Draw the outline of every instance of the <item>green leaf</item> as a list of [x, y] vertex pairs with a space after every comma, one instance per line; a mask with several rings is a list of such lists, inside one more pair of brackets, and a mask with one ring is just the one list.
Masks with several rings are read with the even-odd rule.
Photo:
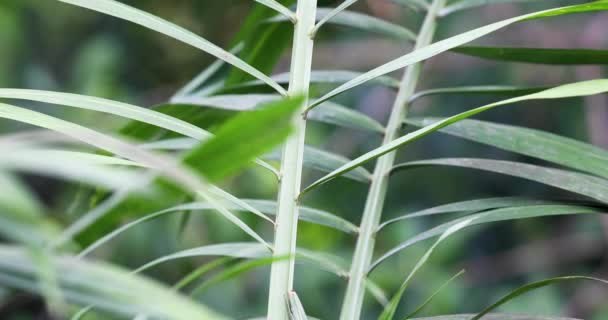
[[0, 98], [26, 100], [97, 111], [115, 115], [129, 119], [139, 121], [172, 131], [199, 140], [203, 140], [209, 138], [212, 134], [187, 122], [156, 111], [124, 103], [106, 99], [88, 96], [66, 93], [48, 91], [21, 89], [0, 89]]
[[416, 264], [404, 281], [395, 295], [394, 295], [389, 304], [378, 318], [380, 320], [392, 320], [396, 312], [398, 306], [402, 298], [404, 293], [415, 274], [424, 266], [438, 245], [446, 239], [446, 238], [472, 223], [473, 219], [467, 219], [449, 227], [440, 237], [425, 253], [417, 262]]
[[535, 19], [576, 13], [589, 12], [608, 10], [608, 1], [602, 0], [595, 2], [541, 11], [523, 15], [487, 25], [432, 44], [414, 51], [363, 74], [351, 80], [328, 93], [313, 103], [309, 108], [313, 107], [355, 87], [365, 83], [375, 78], [428, 59], [439, 54], [477, 39], [483, 36], [518, 22]]
[[401, 243], [384, 254], [371, 265], [368, 272], [374, 270], [377, 266], [390, 257], [403, 250], [421, 241], [440, 235], [451, 227], [463, 221], [466, 221], [472, 218], [475, 219], [469, 226], [489, 223], [494, 222], [553, 216], [583, 214], [597, 214], [606, 212], [606, 208], [598, 208], [586, 206], [566, 205], [538, 205], [534, 206], [529, 206], [497, 209], [471, 215], [445, 223], [421, 233]]
[[440, 293], [450, 284], [456, 279], [464, 274], [466, 272], [463, 270], [461, 270], [441, 285], [438, 289], [434, 291], [432, 295], [428, 298], [418, 307], [404, 318], [404, 320], [406, 320], [410, 319], [419, 313], [427, 306], [431, 303], [436, 296]]
[[[441, 132], [491, 146], [551, 162], [603, 177], [608, 179], [608, 151], [593, 145], [539, 130], [475, 120], [464, 120], [439, 130]], [[431, 118], [417, 119], [406, 119], [406, 123], [417, 126], [425, 126], [443, 120], [439, 118]]]
[[[349, 162], [350, 159], [312, 146], [306, 145], [304, 149], [304, 155], [303, 166], [307, 168], [317, 170], [321, 172], [330, 172], [344, 164]], [[140, 145], [144, 148], [152, 150], [190, 150], [199, 143], [195, 140], [187, 138], [176, 138], [174, 139], [166, 139]], [[371, 172], [361, 167], [345, 174], [344, 177], [366, 183], [370, 181], [371, 177]], [[281, 150], [275, 150], [261, 157], [265, 160], [270, 161], [279, 161], [281, 158]]]
[[[177, 294], [156, 282], [131, 274], [121, 268], [100, 262], [91, 262], [67, 256], [61, 257], [52, 257], [51, 263], [56, 269], [56, 274], [63, 293], [67, 300], [73, 303], [87, 305], [93, 305], [98, 308], [118, 314], [128, 316], [143, 312], [159, 317], [184, 320], [199, 319], [228, 319], [211, 310], [201, 304], [195, 303]], [[25, 290], [35, 293], [41, 292], [37, 281], [37, 269], [36, 262], [22, 248], [7, 246], [0, 246], [0, 283], [6, 286]]]
[[185, 159], [185, 163], [196, 169], [204, 175], [211, 181], [216, 181], [235, 172], [248, 164], [258, 156], [270, 151], [287, 138], [291, 131], [291, 119], [304, 100], [299, 97], [271, 103], [252, 111], [238, 115], [226, 123], [216, 132], [216, 136], [208, 140], [189, 152]]
[[[304, 158], [303, 163], [304, 167], [320, 171], [321, 172], [330, 172], [339, 167], [349, 162], [349, 159], [340, 155], [335, 154], [307, 145], [306, 144], [304, 151]], [[371, 173], [363, 167], [360, 167], [344, 175], [344, 177], [353, 179], [354, 180], [366, 183], [371, 182]], [[281, 150], [275, 150], [275, 151], [262, 157], [265, 159], [271, 161], [279, 161], [281, 158]]]
[[[0, 103], [0, 118], [10, 119], [55, 131], [117, 155], [153, 168], [169, 179], [215, 206], [218, 211], [227, 219], [236, 225], [249, 235], [261, 243], [267, 244], [258, 234], [237, 217], [226, 209], [217, 197], [221, 197], [225, 201], [237, 203], [237, 198], [218, 188], [208, 184], [172, 158], [162, 155], [152, 153], [115, 138], [79, 125], [40, 113], [18, 107]], [[30, 159], [38, 162], [31, 167], [34, 169], [45, 166], [43, 159]], [[63, 163], [57, 162], [57, 166], [69, 167], [70, 162], [64, 160]], [[50, 165], [57, 161], [45, 161]], [[135, 184], [142, 182], [136, 179]], [[16, 161], [21, 162], [25, 164], [25, 161]], [[257, 214], [263, 215], [253, 210]], [[65, 174], [70, 173], [66, 170]]]
[[608, 281], [602, 279], [584, 276], [568, 276], [564, 277], [557, 277], [543, 280], [531, 283], [518, 288], [505, 296], [495, 303], [488, 307], [478, 314], [470, 320], [479, 320], [487, 314], [504, 304], [528, 292], [557, 283], [569, 281], [589, 280], [601, 283], [608, 286]]
[[[330, 102], [327, 102], [318, 108], [309, 112], [306, 119], [352, 128], [382, 133], [384, 132], [384, 127], [375, 120], [360, 112], [352, 110], [338, 104]], [[175, 103], [209, 107], [234, 111], [248, 111], [258, 109], [265, 104], [278, 101], [282, 98], [278, 95], [266, 94], [243, 94], [241, 95], [225, 95], [206, 97], [188, 96], [175, 99]]]
[[344, 0], [339, 6], [335, 8], [330, 10], [315, 26], [311, 32], [311, 36], [315, 36], [319, 29], [326, 23], [331, 20], [336, 16], [344, 11], [350, 6], [359, 0]]
[[[383, 35], [401, 40], [416, 41], [416, 35], [408, 29], [401, 26], [366, 14], [344, 10], [328, 22], [328, 23], [362, 30]], [[317, 8], [317, 21], [320, 21], [330, 14], [332, 9], [319, 7], [321, 8]], [[287, 17], [281, 16], [277, 16], [268, 20], [268, 22], [281, 22], [288, 21]]]
[[392, 172], [423, 166], [448, 166], [459, 167], [492, 172], [521, 178], [533, 181], [571, 192], [589, 197], [604, 203], [608, 203], [608, 180], [580, 173], [523, 163], [498, 160], [471, 158], [445, 158], [443, 159], [436, 159], [417, 161], [401, 164], [394, 167]]
[[185, 29], [151, 14], [113, 0], [98, 0], [94, 1], [86, 0], [57, 0], [62, 2], [96, 11], [125, 20], [166, 35], [182, 42], [188, 44], [223, 60], [241, 70], [262, 81], [283, 95], [287, 94], [286, 90], [260, 71], [245, 62], [232, 54], [201, 37]]
[[492, 47], [466, 46], [451, 49], [452, 52], [485, 59], [502, 61], [554, 65], [603, 65], [608, 64], [608, 50], [580, 49], [544, 48], [524, 48], [502, 47]]
[[413, 218], [434, 215], [449, 213], [468, 212], [472, 213], [486, 210], [506, 207], [527, 206], [531, 205], [550, 204], [551, 201], [531, 199], [516, 197], [499, 197], [497, 198], [490, 198], [470, 200], [446, 204], [418, 211], [397, 217], [386, 221], [379, 225], [377, 231], [395, 223]]
[[[580, 319], [570, 318], [550, 316], [545, 316], [522, 314], [515, 314], [497, 313], [495, 314], [488, 314], [484, 316], [483, 320], [582, 320]], [[474, 314], [459, 314], [457, 315], [448, 315], [429, 317], [419, 318], [415, 318], [411, 320], [472, 320], [470, 319], [476, 315]]]
[[[312, 184], [303, 191], [302, 195], [308, 191], [369, 161], [379, 157], [428, 134], [475, 115], [494, 108], [505, 105], [523, 101], [543, 99], [552, 99], [587, 96], [603, 93], [608, 91], [608, 79], [599, 79], [563, 85], [536, 93], [504, 100], [473, 109], [456, 115], [409, 133], [390, 142], [363, 155], [355, 159], [349, 163], [335, 170]], [[607, 7], [608, 9], [608, 2], [605, 2]], [[582, 10], [585, 8], [578, 8]]]
[[287, 294], [288, 296], [287, 300], [288, 302], [288, 306], [290, 318], [290, 320], [308, 320], [308, 318], [297, 294], [295, 291], [292, 291]]
[[494, 95], [500, 95], [515, 96], [536, 93], [550, 88], [548, 87], [523, 87], [511, 86], [490, 85], [486, 86], [472, 86], [454, 87], [430, 89], [418, 92], [411, 97], [409, 101], [411, 103], [423, 97], [438, 95], [477, 95], [481, 94]]
[[[182, 213], [191, 211], [210, 210], [215, 208], [209, 203], [196, 202], [198, 203], [188, 203], [182, 204], [153, 213], [145, 215], [142, 217], [121, 226], [94, 242], [81, 252], [80, 256], [87, 255], [104, 244], [110, 241], [126, 231], [141, 224], [161, 217], [173, 213]], [[346, 220], [330, 213], [317, 209], [301, 206], [299, 209], [299, 217], [301, 220], [325, 226], [348, 233], [354, 234], [358, 232], [358, 228], [353, 224]], [[275, 215], [277, 205], [275, 201], [242, 199], [242, 201], [260, 212], [270, 215]], [[242, 207], [234, 205], [228, 205], [228, 209], [236, 211], [244, 210]]]
[[440, 13], [441, 16], [445, 16], [455, 12], [473, 8], [487, 5], [503, 3], [522, 2], [540, 1], [538, 0], [462, 0], [458, 1], [455, 1], [449, 5], [444, 8]]

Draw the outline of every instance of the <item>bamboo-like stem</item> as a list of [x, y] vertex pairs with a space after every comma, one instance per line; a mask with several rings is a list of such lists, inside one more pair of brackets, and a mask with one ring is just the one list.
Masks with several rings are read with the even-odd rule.
[[[364, 296], [366, 275], [373, 255], [375, 240], [375, 234], [380, 221], [386, 195], [389, 178], [389, 173], [394, 164], [396, 152], [392, 152], [378, 158], [374, 171], [373, 178], [367, 198], [360, 227], [360, 233], [356, 246], [351, 267], [348, 284], [340, 316], [340, 320], [359, 320]], [[397, 138], [404, 119], [409, 109], [408, 101], [415, 91], [420, 75], [422, 63], [418, 63], [410, 66], [406, 69], [397, 94], [387, 126], [383, 144], [386, 144]], [[446, 0], [434, 0], [428, 11], [417, 38], [415, 50], [431, 44], [435, 33], [438, 12], [445, 6]]]
[[286, 142], [283, 148], [281, 166], [281, 179], [279, 189], [277, 215], [274, 248], [274, 257], [281, 257], [289, 256], [289, 259], [278, 261], [272, 264], [271, 273], [268, 312], [268, 320], [288, 320], [288, 312], [286, 302], [287, 294], [293, 289], [293, 283], [298, 215], [297, 195], [300, 193], [306, 121], [302, 113], [308, 104], [308, 100], [314, 42], [311, 33], [315, 23], [317, 4], [317, 0], [298, 0], [293, 44], [289, 87], [288, 91], [291, 96], [304, 95], [305, 99], [300, 112], [294, 117], [293, 122], [295, 132]]

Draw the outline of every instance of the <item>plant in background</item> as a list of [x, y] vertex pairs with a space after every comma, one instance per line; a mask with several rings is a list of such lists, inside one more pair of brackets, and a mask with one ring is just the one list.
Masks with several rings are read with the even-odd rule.
[[[514, 24], [572, 14], [608, 10], [608, 1], [604, 0], [541, 11], [507, 19], [437, 41], [434, 33], [444, 16], [487, 4], [510, 1], [442, 0], [395, 0], [425, 15], [418, 32], [373, 17], [347, 10], [356, 0], [343, 1], [336, 9], [321, 8], [315, 0], [281, 1], [261, 0], [228, 51], [170, 22], [114, 0], [58, 0], [135, 23], [168, 36], [219, 58], [164, 104], [150, 109], [89, 96], [26, 89], [0, 89], [0, 98], [87, 109], [126, 118], [132, 122], [113, 135], [11, 104], [0, 104], [0, 117], [45, 129], [0, 136], [0, 232], [14, 244], [0, 246], [0, 283], [6, 286], [41, 293], [55, 313], [81, 319], [99, 310], [126, 316], [179, 319], [222, 319], [226, 318], [180, 293], [210, 271], [228, 263], [226, 259], [244, 259], [189, 292], [194, 297], [214, 284], [260, 266], [271, 265], [267, 317], [274, 320], [306, 318], [305, 309], [294, 290], [295, 262], [300, 260], [343, 277], [348, 281], [339, 319], [361, 319], [366, 290], [385, 305], [379, 319], [395, 319], [399, 304], [411, 280], [429, 259], [434, 249], [451, 235], [473, 225], [535, 217], [603, 213], [608, 202], [608, 152], [588, 144], [538, 130], [467, 119], [490, 109], [529, 101], [581, 97], [608, 92], [608, 79], [596, 79], [544, 88], [487, 85], [416, 91], [425, 60], [448, 51], [494, 60], [552, 64], [608, 64], [608, 52], [601, 50], [472, 47], [465, 44]], [[527, 179], [584, 196], [586, 201], [498, 198], [470, 200], [431, 208], [381, 222], [389, 180], [406, 169], [430, 166], [464, 167]], [[182, 213], [186, 225], [192, 212], [215, 210], [250, 237], [253, 241], [214, 244], [172, 253], [131, 271], [88, 258], [94, 251], [127, 230], [162, 216]], [[315, 38], [330, 22], [414, 42], [414, 50], [365, 73], [312, 69]], [[95, 206], [64, 228], [44, 214], [30, 191], [12, 171], [50, 175], [98, 187]], [[436, 131], [558, 164], [562, 169], [524, 163], [476, 158], [445, 158], [396, 163], [395, 150]], [[306, 194], [339, 177], [370, 184], [359, 227], [333, 214], [305, 206]], [[306, 144], [306, 122], [317, 121], [382, 134], [382, 145], [352, 160]], [[357, 237], [350, 268], [344, 268], [337, 257], [296, 247], [299, 219], [336, 229]], [[408, 108], [422, 97], [448, 94], [474, 94], [515, 96], [444, 118], [408, 118]], [[437, 240], [416, 263], [390, 301], [368, 276], [379, 264], [416, 243], [437, 236]], [[386, 127], [366, 115], [330, 100], [370, 81], [398, 90]], [[215, 185], [246, 166], [260, 167], [278, 180], [277, 199], [240, 199]], [[375, 260], [375, 237], [388, 226], [415, 218], [452, 213], [468, 213], [407, 239]], [[202, 256], [224, 256], [193, 270], [170, 288], [137, 274], [149, 268], [178, 259]], [[538, 281], [519, 288], [477, 314], [443, 316], [436, 319], [552, 319], [543, 317], [489, 313], [508, 301], [537, 288], [569, 280], [607, 281], [585, 276], [567, 276]], [[156, 210], [85, 241], [80, 236], [122, 206], [132, 201]], [[292, 43], [290, 73], [268, 76], [288, 43]], [[271, 226], [274, 234], [263, 236], [234, 211], [247, 211]], [[322, 171], [327, 174], [308, 186], [301, 185], [305, 167]], [[413, 318], [433, 300], [434, 294], [423, 304], [404, 318]], [[328, 92], [310, 90], [316, 84], [334, 85]], [[402, 80], [393, 79], [388, 74], [405, 68]], [[375, 160], [373, 173], [362, 166]], [[403, 134], [404, 125], [415, 129]], [[279, 161], [280, 169], [268, 162]]]

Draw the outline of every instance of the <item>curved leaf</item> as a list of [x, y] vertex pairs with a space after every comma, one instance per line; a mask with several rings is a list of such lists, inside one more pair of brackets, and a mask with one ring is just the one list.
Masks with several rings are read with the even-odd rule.
[[498, 301], [482, 311], [478, 314], [474, 316], [471, 320], [479, 320], [487, 314], [509, 301], [514, 299], [528, 292], [544, 287], [561, 282], [579, 280], [589, 280], [599, 282], [605, 285], [608, 285], [608, 281], [602, 279], [584, 276], [568, 276], [564, 277], [559, 277], [547, 279], [531, 283], [518, 288], [505, 296]]
[[608, 64], [608, 50], [582, 49], [550, 48], [527, 48], [465, 46], [451, 49], [452, 52], [485, 59], [490, 60], [539, 64], [558, 65], [603, 65]]
[[[140, 312], [166, 318], [186, 320], [197, 319], [228, 319], [203, 306], [177, 294], [154, 281], [131, 274], [119, 267], [99, 262], [90, 262], [65, 256], [63, 257], [52, 257], [52, 264], [56, 269], [56, 275], [61, 286], [62, 292], [68, 301], [79, 304], [89, 305], [118, 314], [132, 316]], [[21, 289], [37, 293], [41, 290], [37, 282], [37, 262], [32, 259], [28, 253], [18, 247], [0, 246], [0, 283], [10, 287]]]
[[[190, 203], [182, 204], [147, 215], [123, 225], [94, 242], [81, 252], [78, 256], [85, 256], [124, 232], [138, 225], [155, 219], [173, 213], [182, 213], [186, 211], [213, 210], [214, 208], [210, 203], [195, 202], [197, 203]], [[337, 216], [327, 212], [308, 207], [299, 207], [299, 217], [301, 220], [325, 226], [349, 233], [354, 233], [358, 232], [358, 228], [351, 223]], [[243, 199], [242, 201], [259, 211], [269, 215], [276, 215], [276, 202], [267, 200], [251, 200]], [[244, 208], [236, 206], [228, 206], [228, 209], [238, 211]]]
[[531, 13], [508, 19], [478, 28], [438, 42], [414, 51], [363, 74], [338, 87], [325, 95], [312, 104], [309, 109], [342, 93], [367, 82], [375, 78], [392, 72], [413, 64], [423, 61], [441, 53], [470, 42], [483, 36], [518, 22], [555, 16], [586, 12], [608, 10], [608, 1], [604, 0], [594, 2], [552, 9]]
[[[536, 93], [504, 100], [473, 109], [456, 115], [422, 128], [398, 138], [355, 159], [349, 163], [335, 170], [331, 173], [313, 183], [302, 192], [303, 194], [310, 190], [367, 162], [392, 151], [406, 144], [447, 126], [480, 113], [503, 105], [530, 100], [545, 99], [553, 99], [594, 95], [608, 91], [608, 79], [599, 79], [563, 85]], [[608, 2], [605, 2], [606, 8], [608, 8]]]
[[470, 224], [473, 219], [468, 219], [455, 224], [447, 229], [439, 238], [425, 253], [417, 262], [404, 281], [395, 295], [394, 295], [389, 304], [378, 318], [380, 320], [392, 320], [396, 312], [398, 306], [402, 298], [404, 293], [413, 277], [426, 263], [429, 259], [431, 255], [438, 245], [451, 235]]
[[[362, 113], [347, 108], [335, 103], [328, 102], [307, 114], [308, 119], [352, 128], [383, 133], [384, 129], [381, 124]], [[258, 108], [263, 104], [276, 101], [282, 97], [271, 94], [244, 94], [242, 95], [225, 95], [206, 97], [188, 96], [176, 98], [175, 102], [181, 104], [195, 105], [235, 111], [245, 111], [254, 110]]]
[[430, 208], [397, 217], [386, 221], [379, 225], [377, 231], [395, 223], [413, 218], [440, 214], [462, 212], [470, 212], [472, 213], [492, 209], [507, 207], [525, 206], [545, 204], [551, 204], [552, 202], [544, 200], [540, 200], [515, 197], [500, 197], [496, 198], [492, 198], [478, 199], [451, 203]]
[[[334, 17], [328, 22], [332, 24], [344, 26], [384, 35], [401, 40], [408, 40], [413, 41], [416, 39], [416, 35], [408, 29], [401, 26], [366, 14], [346, 10]], [[331, 8], [321, 8], [317, 8], [317, 21], [320, 21], [330, 14], [332, 10]], [[281, 22], [289, 20], [283, 16], [278, 16], [268, 20], [268, 22]]]
[[473, 8], [487, 5], [503, 3], [522, 2], [540, 1], [538, 0], [462, 0], [458, 1], [455, 1], [449, 5], [444, 8], [440, 13], [441, 16], [445, 16], [455, 12]]
[[339, 6], [335, 8], [330, 10], [315, 26], [311, 32], [311, 35], [314, 37], [320, 28], [322, 26], [336, 16], [344, 11], [358, 0], [344, 0]]
[[450, 95], [454, 94], [471, 95], [483, 94], [515, 96], [536, 93], [550, 88], [548, 87], [523, 87], [511, 86], [489, 85], [487, 86], [469, 86], [457, 87], [439, 88], [426, 90], [415, 93], [410, 99], [409, 102], [411, 103], [423, 97], [438, 95]]
[[608, 203], [608, 180], [580, 173], [516, 162], [497, 160], [470, 158], [446, 158], [442, 159], [437, 159], [417, 161], [401, 164], [394, 167], [393, 172], [405, 169], [422, 166], [452, 166], [492, 172], [521, 178], [537, 182], [557, 188], [565, 190], [592, 198], [604, 203]]
[[[608, 151], [598, 147], [572, 139], [553, 134], [548, 132], [522, 127], [499, 124], [476, 120], [464, 120], [441, 129], [440, 131], [458, 137], [544, 160], [600, 176], [608, 179]], [[409, 124], [421, 127], [443, 120], [438, 118], [415, 119], [405, 120]]]
[[461, 270], [449, 279], [443, 283], [440, 287], [433, 292], [429, 298], [428, 298], [419, 306], [413, 311], [407, 315], [404, 319], [406, 320], [410, 319], [419, 313], [427, 306], [431, 303], [436, 296], [440, 293], [450, 284], [459, 277], [463, 275], [465, 272], [465, 270]]
[[[483, 320], [582, 320], [580, 319], [570, 318], [550, 316], [545, 316], [522, 314], [493, 313], [495, 314], [488, 314], [484, 316]], [[449, 315], [429, 317], [419, 318], [415, 318], [411, 320], [472, 320], [470, 319], [476, 315], [474, 314], [458, 314], [456, 315]]]
[[58, 1], [92, 10], [137, 24], [144, 27], [166, 35], [180, 41], [190, 45], [221, 59], [269, 85], [282, 95], [287, 95], [286, 90], [266, 75], [232, 54], [201, 37], [185, 29], [151, 14], [113, 0], [58, 0]]
[[538, 205], [536, 206], [529, 206], [510, 208], [503, 208], [475, 214], [448, 222], [435, 227], [419, 234], [401, 243], [384, 254], [371, 265], [368, 272], [373, 271], [377, 266], [390, 257], [403, 250], [421, 241], [440, 235], [452, 226], [472, 218], [475, 220], [469, 226], [501, 221], [505, 221], [541, 217], [580, 214], [590, 214], [607, 213], [606, 209], [586, 206], [564, 205]]
[[294, 13], [289, 9], [280, 3], [274, 0], [255, 0], [255, 1], [268, 7], [280, 13], [292, 22], [296, 23], [296, 18]]

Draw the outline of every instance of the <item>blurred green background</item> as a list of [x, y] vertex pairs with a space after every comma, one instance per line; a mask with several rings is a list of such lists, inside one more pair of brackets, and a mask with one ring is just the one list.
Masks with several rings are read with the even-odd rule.
[[[160, 104], [214, 59], [208, 55], [148, 30], [116, 19], [49, 0], [1, 0], [0, 5], [0, 86], [63, 91], [98, 96], [145, 106]], [[425, 315], [476, 312], [517, 286], [527, 282], [553, 276], [580, 274], [608, 277], [608, 220], [592, 217], [534, 219], [472, 228], [442, 245], [406, 295], [404, 306], [412, 309], [461, 268], [467, 273], [443, 291], [425, 311]], [[573, 195], [523, 180], [462, 169], [421, 168], [396, 175], [392, 182], [383, 219], [439, 204], [483, 197], [516, 196], [560, 198]], [[542, 86], [602, 77], [607, 72], [605, 67], [546, 66], [490, 62], [446, 52], [426, 63], [420, 88], [488, 84]], [[132, 268], [170, 252], [212, 243], [248, 240], [238, 229], [212, 214], [194, 215], [184, 234], [180, 234], [180, 219], [171, 216], [133, 230], [98, 252], [96, 256]], [[585, 99], [532, 102], [483, 114], [482, 119], [537, 128], [608, 147], [608, 97], [602, 96]], [[569, 16], [517, 25], [482, 39], [476, 44], [538, 47], [608, 48], [608, 13]], [[124, 2], [177, 23], [226, 48], [255, 2], [248, 0], [125, 0]], [[408, 44], [364, 32], [329, 26], [320, 33], [314, 61], [315, 69], [367, 70], [411, 50]], [[502, 311], [574, 316], [594, 320], [608, 319], [608, 290], [592, 283], [575, 283], [541, 289], [503, 307]], [[199, 298], [209, 306], [239, 319], [265, 314], [269, 268], [261, 268], [218, 286]], [[309, 314], [322, 319], [337, 319], [346, 282], [327, 273], [300, 264], [296, 271], [296, 289]], [[437, 133], [420, 140], [399, 152], [399, 159], [422, 159], [434, 157], [478, 157], [539, 162]], [[452, 15], [441, 23], [437, 38], [443, 38], [472, 28], [534, 10], [584, 2], [543, 0], [523, 3], [488, 6]], [[367, 192], [367, 186], [340, 178], [305, 197], [304, 205], [325, 209], [358, 224]], [[351, 158], [380, 144], [380, 136], [314, 123], [308, 129], [308, 142]], [[55, 180], [27, 177], [56, 219], [67, 223], [87, 209], [70, 206], [75, 197], [89, 197], [74, 186]], [[356, 240], [336, 231], [304, 222], [300, 224], [299, 246], [334, 253], [349, 261]], [[338, 99], [345, 105], [362, 111], [385, 123], [395, 93], [382, 87], [366, 86]], [[418, 100], [411, 115], [439, 116], [450, 115], [500, 98], [489, 96], [453, 96]], [[275, 199], [276, 183], [266, 173], [253, 168], [222, 184], [241, 197]], [[395, 291], [428, 242], [405, 251], [372, 273], [372, 278], [390, 293]], [[417, 30], [422, 16], [385, 0], [361, 0], [352, 8]], [[0, 290], [0, 319], [46, 319], [36, 299]], [[443, 220], [425, 218], [391, 226], [377, 241], [378, 255], [402, 240]], [[115, 119], [92, 112], [21, 104], [108, 131], [125, 124]], [[169, 263], [149, 271], [148, 274], [171, 284], [207, 259], [192, 259]], [[369, 296], [366, 300], [364, 320], [376, 317], [381, 307]], [[122, 207], [124, 217], [145, 214], [140, 207]], [[289, 52], [285, 52], [274, 72], [287, 72]], [[0, 121], [0, 131], [15, 130], [15, 123]], [[307, 171], [304, 178], [306, 184], [321, 176], [317, 172]], [[273, 230], [261, 225], [264, 236], [270, 239]], [[336, 6], [338, 1], [324, 1], [324, 6]]]

